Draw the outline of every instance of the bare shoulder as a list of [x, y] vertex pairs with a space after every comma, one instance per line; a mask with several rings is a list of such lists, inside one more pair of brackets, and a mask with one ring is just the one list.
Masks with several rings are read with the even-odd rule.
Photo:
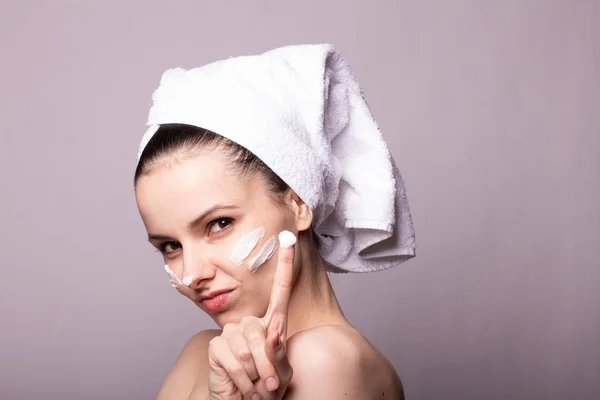
[[165, 379], [155, 400], [176, 399], [189, 399], [192, 393], [200, 391], [204, 389], [195, 387], [198, 382], [204, 382], [204, 380], [198, 378], [207, 376], [208, 370], [208, 345], [211, 339], [220, 334], [220, 330], [207, 330], [197, 333], [191, 337], [179, 354], [171, 370]]
[[401, 381], [390, 362], [357, 330], [349, 326], [326, 325], [300, 332], [288, 340], [288, 356], [294, 369], [294, 375], [286, 395], [286, 399], [326, 398], [331, 399], [404, 399]]

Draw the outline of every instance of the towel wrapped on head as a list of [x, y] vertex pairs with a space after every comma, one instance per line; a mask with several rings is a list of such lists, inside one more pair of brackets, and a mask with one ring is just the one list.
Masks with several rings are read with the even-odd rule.
[[138, 154], [139, 159], [146, 145], [161, 124], [188, 124], [213, 131], [246, 148], [258, 157], [278, 175], [313, 211], [313, 229], [319, 241], [319, 250], [329, 272], [367, 272], [385, 269], [399, 264], [415, 256], [415, 235], [403, 181], [378, 127], [346, 62], [331, 44], [285, 46], [258, 55], [234, 57], [189, 70], [178, 68], [167, 70], [162, 76], [159, 87], [154, 93], [147, 124], [148, 128], [142, 139]]

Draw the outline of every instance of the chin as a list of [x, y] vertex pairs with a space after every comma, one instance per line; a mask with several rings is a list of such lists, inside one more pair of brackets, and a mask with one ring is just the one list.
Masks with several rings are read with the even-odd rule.
[[238, 310], [232, 309], [234, 310], [228, 310], [221, 313], [211, 317], [217, 324], [221, 329], [227, 324], [232, 323], [239, 323], [243, 317], [248, 316], [263, 317], [266, 311], [259, 315], [259, 313], [255, 313], [250, 310]]

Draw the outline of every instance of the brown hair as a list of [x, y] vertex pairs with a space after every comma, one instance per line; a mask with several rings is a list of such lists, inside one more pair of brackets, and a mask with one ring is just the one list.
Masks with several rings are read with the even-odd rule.
[[160, 126], [143, 150], [135, 172], [134, 181], [134, 186], [141, 176], [150, 174], [158, 165], [176, 158], [184, 158], [196, 155], [200, 149], [214, 149], [218, 148], [226, 151], [231, 161], [231, 165], [239, 174], [259, 173], [264, 179], [270, 192], [275, 195], [281, 195], [289, 189], [288, 185], [261, 160], [251, 152], [242, 146], [212, 131], [194, 126], [182, 124], [165, 124]]

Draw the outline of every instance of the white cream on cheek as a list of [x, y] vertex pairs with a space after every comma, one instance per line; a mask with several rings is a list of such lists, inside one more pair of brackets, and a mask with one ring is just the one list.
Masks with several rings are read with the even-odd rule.
[[265, 232], [264, 228], [260, 227], [261, 228], [257, 228], [241, 237], [233, 248], [232, 253], [230, 257], [230, 261], [240, 266], [245, 258], [246, 259], [252, 251], [263, 236]]
[[274, 236], [267, 240], [257, 255], [251, 259], [248, 263], [248, 268], [249, 266], [250, 271], [254, 272], [263, 264], [271, 258], [278, 246], [277, 238]]
[[[241, 265], [244, 261], [254, 249], [265, 233], [264, 227], [259, 227], [244, 235], [240, 238], [234, 247], [230, 256], [230, 261], [237, 265]], [[254, 272], [263, 264], [271, 258], [278, 246], [278, 241], [276, 237], [272, 237], [266, 241], [259, 253], [248, 262], [248, 266], [251, 271]], [[174, 277], [182, 284], [189, 286], [193, 279], [187, 275], [181, 282], [176, 276]]]
[[250, 260], [248, 264], [250, 270], [254, 272], [263, 264], [271, 258], [275, 251], [279, 247], [284, 248], [288, 248], [294, 246], [296, 242], [296, 236], [291, 232], [284, 230], [276, 237], [272, 237], [268, 240], [260, 251], [257, 256]]
[[170, 280], [172, 287], [177, 287], [178, 285], [182, 285], [183, 283], [177, 276], [170, 268], [166, 263], [164, 267], [164, 268], [170, 279]]

